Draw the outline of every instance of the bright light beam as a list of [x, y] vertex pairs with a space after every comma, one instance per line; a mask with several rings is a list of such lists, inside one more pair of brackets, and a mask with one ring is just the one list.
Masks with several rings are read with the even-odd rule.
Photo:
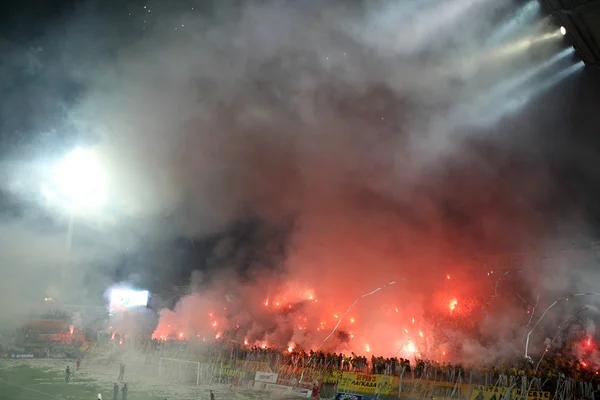
[[398, 50], [403, 49], [402, 52], [410, 53], [421, 50], [426, 42], [443, 35], [444, 30], [450, 29], [454, 29], [461, 18], [468, 16], [473, 7], [486, 0], [449, 0], [440, 3], [430, 9], [418, 14], [403, 26], [401, 34], [398, 35], [396, 47]]
[[490, 91], [488, 98], [500, 96], [520, 87], [532, 78], [547, 68], [570, 55], [574, 52], [574, 48], [567, 48], [562, 51], [543, 63], [533, 68], [521, 75], [513, 78], [507, 82], [498, 85]]
[[510, 38], [519, 29], [526, 25], [527, 21], [537, 15], [540, 9], [540, 3], [536, 0], [532, 0], [518, 10], [515, 16], [508, 21], [504, 22], [490, 37], [486, 43], [486, 47], [490, 46], [494, 46]]
[[490, 61], [497, 58], [511, 56], [515, 54], [524, 52], [534, 45], [545, 42], [551, 39], [555, 39], [561, 37], [560, 32], [554, 32], [534, 35], [530, 35], [520, 39], [511, 41], [504, 45], [487, 53], [482, 57], [484, 61]]
[[563, 26], [561, 26], [559, 32], [560, 30], [560, 34], [564, 36], [566, 35], [567, 31], [565, 27]]
[[542, 82], [537, 86], [530, 90], [526, 93], [510, 100], [502, 107], [497, 111], [494, 119], [497, 120], [500, 116], [509, 114], [518, 111], [528, 103], [535, 97], [548, 90], [570, 75], [578, 71], [584, 67], [584, 62], [579, 62], [559, 72]]
[[491, 88], [487, 94], [480, 96], [474, 101], [464, 106], [458, 108], [451, 113], [445, 123], [455, 124], [457, 126], [463, 124], [464, 122], [477, 125], [485, 125], [495, 121], [493, 116], [498, 114], [489, 110], [498, 110], [497, 103], [504, 100], [513, 91], [521, 87], [534, 77], [546, 69], [550, 67], [574, 52], [574, 48], [567, 48], [562, 51], [543, 63], [530, 69], [522, 74], [499, 84]]
[[557, 39], [561, 37], [559, 30], [554, 32], [539, 34], [534, 34], [513, 40], [502, 46], [486, 52], [480, 55], [469, 58], [462, 62], [463, 66], [470, 68], [480, 69], [485, 67], [492, 63], [497, 63], [503, 61], [502, 58], [513, 57], [523, 54], [528, 51], [531, 47], [544, 43], [550, 40]]
[[548, 90], [561, 81], [572, 74], [582, 69], [585, 65], [583, 61], [581, 61], [557, 73], [549, 78], [545, 80], [539, 85], [533, 89], [527, 94], [523, 96], [525, 102], [531, 98], [539, 94]]

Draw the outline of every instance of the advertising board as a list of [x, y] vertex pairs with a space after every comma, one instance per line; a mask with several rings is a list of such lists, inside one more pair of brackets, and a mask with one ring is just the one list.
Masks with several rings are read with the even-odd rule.
[[334, 398], [337, 400], [363, 400], [363, 397], [360, 395], [348, 393], [337, 393], [336, 397]]
[[255, 381], [265, 383], [277, 384], [277, 380], [278, 374], [274, 373], [260, 372], [256, 372], [255, 377]]

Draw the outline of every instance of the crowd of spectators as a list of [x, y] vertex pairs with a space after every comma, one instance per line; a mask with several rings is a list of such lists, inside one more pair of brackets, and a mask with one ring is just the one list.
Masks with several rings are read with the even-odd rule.
[[600, 383], [599, 373], [585, 363], [560, 352], [545, 355], [539, 363], [524, 359], [504, 360], [488, 367], [484, 366], [480, 367], [416, 358], [412, 359], [392, 357], [367, 357], [353, 353], [347, 354], [331, 352], [294, 350], [286, 351], [257, 346], [249, 347], [230, 342], [221, 342], [209, 345], [201, 341], [172, 340], [161, 340], [153, 339], [149, 336], [140, 336], [130, 340], [116, 334], [101, 335], [99, 342], [116, 346], [131, 346], [144, 353], [149, 364], [161, 357], [184, 359], [200, 362], [221, 361], [238, 363], [239, 366], [248, 361], [266, 363], [272, 371], [296, 369], [327, 371], [332, 376], [340, 376], [343, 371], [397, 376], [406, 379], [422, 379], [449, 382], [459, 382], [483, 385], [501, 385], [508, 386], [513, 382], [525, 380], [535, 382], [534, 389], [552, 391], [560, 381], [569, 380], [573, 382]]

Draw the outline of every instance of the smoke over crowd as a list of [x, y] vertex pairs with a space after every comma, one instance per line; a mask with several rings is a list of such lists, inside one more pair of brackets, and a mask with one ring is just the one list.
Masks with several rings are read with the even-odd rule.
[[[179, 240], [200, 243], [207, 238], [219, 238], [205, 255], [213, 268], [190, 275], [192, 291], [171, 310], [162, 311], [154, 337], [196, 337], [207, 341], [224, 338], [249, 345], [317, 349], [342, 317], [343, 321], [323, 348], [377, 354], [422, 354], [440, 358], [450, 352], [448, 343], [463, 343], [455, 357], [472, 360], [525, 352], [522, 338], [533, 311], [537, 317], [555, 298], [570, 292], [592, 290], [597, 278], [586, 264], [575, 270], [567, 259], [547, 258], [497, 284], [502, 275], [473, 261], [476, 255], [502, 252], [554, 255], [572, 244], [572, 236], [555, 230], [558, 224], [574, 225], [579, 237], [587, 237], [587, 224], [573, 222], [573, 213], [550, 201], [560, 190], [545, 161], [534, 123], [525, 124], [527, 103], [574, 71], [553, 25], [535, 6], [518, 12], [518, 4], [485, 0], [398, 2], [258, 2], [233, 8], [218, 4], [209, 10], [151, 2], [123, 12], [114, 33], [98, 28], [106, 23], [83, 13], [61, 33], [68, 46], [69, 74], [86, 88], [64, 113], [65, 125], [93, 144], [106, 169], [110, 198], [99, 228], [85, 227], [71, 258], [82, 270], [102, 258], [102, 272], [126, 251], [135, 252]], [[141, 275], [169, 276], [178, 257], [154, 249], [130, 281]], [[251, 219], [277, 235], [267, 235], [267, 240], [241, 242], [230, 235], [232, 226]], [[31, 195], [34, 179], [11, 177], [24, 184], [11, 191]], [[390, 282], [397, 282], [362, 300], [346, 314], [355, 299]], [[539, 327], [556, 326], [558, 315], [550, 313]], [[105, 33], [94, 51], [90, 34]], [[83, 293], [88, 284], [83, 279], [72, 284]], [[532, 348], [539, 352], [545, 345], [538, 337]], [[116, 38], [127, 23], [127, 40]], [[526, 22], [510, 25], [518, 17]], [[10, 171], [24, 171], [11, 164]]]

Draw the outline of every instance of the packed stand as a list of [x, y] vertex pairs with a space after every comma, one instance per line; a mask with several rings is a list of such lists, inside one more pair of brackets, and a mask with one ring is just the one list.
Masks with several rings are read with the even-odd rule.
[[530, 382], [536, 382], [530, 390], [553, 391], [558, 383], [565, 380], [590, 383], [597, 387], [600, 382], [600, 375], [585, 364], [563, 353], [558, 352], [552, 355], [546, 355], [538, 364], [524, 359], [510, 361], [506, 360], [492, 367], [478, 367], [416, 358], [412, 360], [395, 357], [377, 357], [373, 355], [369, 358], [353, 353], [348, 354], [295, 350], [290, 352], [264, 347], [248, 347], [223, 341], [210, 345], [200, 341], [154, 339], [149, 335], [127, 338], [117, 334], [106, 333], [99, 336], [98, 347], [111, 346], [113, 352], [122, 347], [132, 347], [145, 354], [146, 363], [155, 363], [162, 357], [201, 362], [210, 362], [231, 361], [244, 362], [248, 361], [266, 363], [271, 370], [280, 372], [306, 369], [324, 371], [332, 373], [353, 372], [368, 374], [378, 374], [401, 377], [405, 379], [421, 379], [448, 382], [458, 382], [482, 385], [494, 385], [511, 386], [525, 378]]

